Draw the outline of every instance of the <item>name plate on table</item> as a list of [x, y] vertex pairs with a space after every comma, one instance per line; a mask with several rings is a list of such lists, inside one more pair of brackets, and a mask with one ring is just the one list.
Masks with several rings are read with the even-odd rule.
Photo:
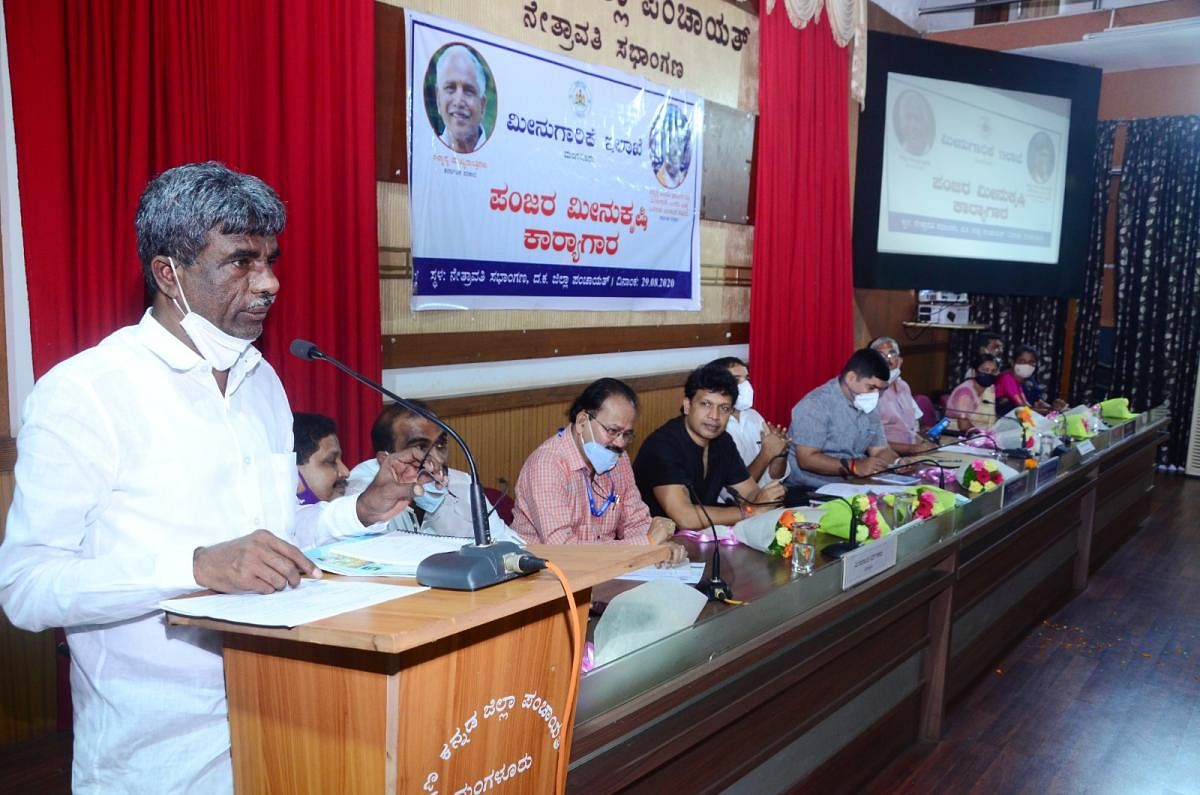
[[844, 591], [894, 566], [897, 559], [898, 536], [894, 533], [856, 549], [842, 556], [842, 590]]
[[1081, 457], [1085, 457], [1095, 452], [1096, 448], [1091, 440], [1083, 440], [1076, 444], [1076, 447]]
[[1036, 475], [1035, 490], [1039, 490], [1046, 485], [1053, 483], [1056, 479], [1059, 466], [1059, 459], [1055, 458], [1050, 459], [1041, 463], [1035, 471]]

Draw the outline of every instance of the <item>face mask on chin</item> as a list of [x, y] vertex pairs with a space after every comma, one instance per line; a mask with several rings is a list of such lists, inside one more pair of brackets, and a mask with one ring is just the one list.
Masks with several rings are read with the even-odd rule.
[[299, 505], [311, 505], [321, 502], [320, 498], [315, 494], [307, 483], [302, 473], [298, 472], [300, 483], [304, 488], [296, 494]]
[[594, 440], [583, 442], [583, 452], [596, 473], [601, 474], [608, 472], [615, 467], [619, 459], [619, 454], [595, 441], [594, 433], [591, 429], [591, 419], [589, 415], [588, 426]]
[[182, 315], [180, 325], [191, 340], [200, 355], [215, 371], [228, 371], [250, 345], [252, 341], [227, 334], [207, 319], [197, 313], [192, 311], [184, 293], [172, 258], [167, 258], [175, 276], [180, 299], [184, 302], [182, 307], [173, 297], [173, 302]]
[[889, 370], [889, 384], [896, 382], [899, 378], [901, 374], [901, 368], [894, 368]]
[[435, 512], [443, 503], [447, 494], [445, 487], [435, 482], [423, 485], [423, 493], [419, 495], [415, 495], [413, 499], [414, 504], [423, 510], [427, 513]]
[[738, 411], [745, 411], [751, 408], [753, 404], [753, 388], [748, 379], [738, 384], [738, 397], [734, 404], [734, 409]]

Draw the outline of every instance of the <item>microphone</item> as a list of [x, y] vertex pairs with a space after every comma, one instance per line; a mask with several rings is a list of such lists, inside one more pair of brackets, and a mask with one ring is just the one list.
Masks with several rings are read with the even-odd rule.
[[290, 352], [300, 359], [325, 361], [366, 386], [436, 425], [455, 441], [463, 452], [471, 475], [470, 504], [475, 543], [464, 545], [459, 551], [440, 553], [427, 557], [417, 566], [416, 578], [421, 585], [454, 590], [475, 591], [545, 568], [545, 562], [512, 542], [492, 542], [485, 508], [487, 504], [475, 460], [468, 446], [454, 429], [434, 414], [408, 401], [320, 350], [313, 342], [295, 338], [290, 345]]
[[[720, 565], [721, 561], [720, 550], [720, 541], [716, 533], [715, 526], [705, 507], [699, 499], [690, 482], [687, 486], [688, 492], [695, 505], [704, 515], [713, 534], [713, 552], [711, 564], [711, 577], [696, 584], [696, 588], [708, 597], [709, 601], [724, 601], [733, 599], [732, 588], [720, 577]], [[735, 496], [737, 491], [730, 490]]]

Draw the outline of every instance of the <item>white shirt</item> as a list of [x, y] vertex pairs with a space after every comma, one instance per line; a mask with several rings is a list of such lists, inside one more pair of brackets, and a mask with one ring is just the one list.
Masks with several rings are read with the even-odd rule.
[[[447, 467], [448, 494], [435, 512], [426, 512], [423, 521], [418, 522], [416, 513], [411, 506], [389, 521], [387, 531], [401, 531], [453, 537], [473, 538], [474, 534], [470, 506], [471, 477], [468, 473]], [[379, 462], [374, 457], [360, 463], [351, 470], [348, 479], [347, 494], [355, 494], [365, 489], [379, 472]], [[508, 527], [489, 503], [484, 510], [491, 511], [487, 520], [493, 541], [510, 541], [524, 547], [525, 541]]]
[[[477, 151], [486, 143], [487, 137], [481, 124], [479, 127], [477, 140], [472, 152]], [[439, 137], [442, 142], [453, 151], [455, 151], [450, 132], [448, 127], [444, 129], [443, 134]]]
[[342, 535], [334, 527], [361, 533], [352, 498], [297, 513], [290, 410], [279, 378], [255, 348], [249, 348], [230, 370], [225, 396], [220, 393], [208, 365], [146, 313], [138, 325], [120, 329], [97, 345], [57, 365], [40, 380], [25, 404], [18, 446], [15, 493], [0, 554], [0, 604], [15, 625], [32, 631], [65, 626], [71, 653], [71, 680], [75, 712], [72, 790], [77, 793], [222, 793], [233, 791], [220, 634], [199, 628], [167, 625], [157, 602], [199, 589], [192, 571], [193, 550], [266, 528], [287, 539], [309, 543]]
[[[765, 425], [765, 420], [759, 412], [752, 408], [740, 412], [740, 417], [734, 414], [730, 415], [725, 431], [731, 436], [744, 463], [748, 466], [758, 455], [761, 448], [761, 435]], [[769, 465], [757, 482], [760, 487], [773, 480], [781, 480], [787, 476], [790, 471], [790, 464], [785, 458], [785, 469], [782, 478], [772, 478]], [[723, 490], [720, 498], [732, 500], [732, 496]]]

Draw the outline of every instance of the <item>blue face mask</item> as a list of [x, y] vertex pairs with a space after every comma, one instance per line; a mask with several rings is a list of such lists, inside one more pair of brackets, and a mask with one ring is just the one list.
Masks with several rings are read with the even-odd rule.
[[435, 512], [443, 503], [447, 494], [447, 490], [442, 486], [434, 482], [423, 485], [423, 494], [414, 496], [413, 503], [427, 513]]
[[620, 454], [596, 442], [591, 427], [591, 420], [589, 416], [588, 426], [594, 440], [583, 443], [583, 452], [596, 473], [603, 474], [614, 468], [619, 460]]

